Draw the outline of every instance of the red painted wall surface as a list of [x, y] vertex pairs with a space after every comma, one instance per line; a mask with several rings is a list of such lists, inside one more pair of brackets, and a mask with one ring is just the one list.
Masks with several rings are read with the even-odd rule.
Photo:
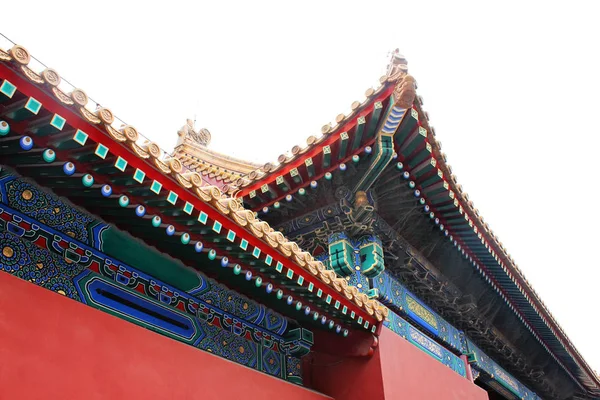
[[[339, 400], [385, 400], [379, 351], [370, 358], [364, 357], [343, 357], [324, 354], [311, 353], [307, 363], [303, 364], [305, 368], [305, 379], [317, 390]], [[404, 397], [403, 400], [413, 400], [409, 397]]]
[[397, 399], [426, 400], [436, 399], [453, 400], [489, 400], [486, 392], [465, 378], [461, 376], [388, 329], [385, 328], [381, 331], [379, 349], [385, 394], [385, 400]]
[[109, 315], [0, 271], [0, 400], [59, 399], [63, 400], [78, 399], [249, 399], [325, 400], [326, 396], [269, 376], [198, 350]]
[[358, 357], [343, 357], [321, 354], [312, 354], [312, 359], [308, 359], [307, 364], [312, 368], [305, 368], [306, 380], [311, 381], [314, 388], [339, 400], [473, 400], [488, 400], [487, 393], [483, 390], [386, 328], [383, 328], [379, 340], [379, 344], [372, 358]]

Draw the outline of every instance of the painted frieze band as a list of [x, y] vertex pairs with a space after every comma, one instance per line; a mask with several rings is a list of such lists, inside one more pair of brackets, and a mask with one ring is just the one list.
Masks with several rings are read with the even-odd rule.
[[394, 279], [389, 272], [385, 271], [380, 275], [372, 280], [372, 287], [379, 300], [397, 313], [409, 319], [433, 335], [451, 348], [459, 354], [464, 354], [466, 351], [466, 345], [464, 335], [462, 332], [455, 328], [440, 316], [428, 307], [395, 279]]
[[542, 399], [501, 367], [474, 344], [471, 340], [467, 339], [467, 346], [469, 362], [473, 369], [479, 373], [479, 379], [482, 379], [492, 386], [494, 386], [493, 382], [497, 382], [503, 388], [507, 390], [518, 399], [531, 400]]
[[[430, 350], [436, 348], [430, 344], [435, 342], [414, 328], [404, 328], [403, 324], [409, 324], [403, 319], [399, 315], [407, 318], [460, 354], [468, 354], [470, 363], [474, 370], [474, 377], [479, 375], [480, 379], [495, 381], [519, 399], [538, 399], [538, 397], [520, 382], [494, 362], [478, 348], [460, 331], [455, 328], [427, 306], [386, 271], [371, 281], [380, 301], [389, 307], [395, 312], [390, 314], [390, 321], [385, 325], [425, 350], [430, 354], [437, 357], [437, 353]], [[436, 343], [437, 347], [442, 347]], [[421, 339], [421, 336], [427, 339]]]
[[[101, 235], [93, 235], [95, 227], [102, 226], [89, 218], [75, 218], [79, 225], [70, 219], [79, 212], [53, 196], [24, 181], [5, 175], [2, 180], [2, 201], [18, 207], [22, 212], [0, 203], [0, 269], [34, 283], [152, 330], [239, 363], [296, 383], [301, 383], [300, 357], [308, 352], [312, 343], [312, 333], [302, 328], [290, 330], [285, 318], [200, 275], [199, 286], [194, 288], [193, 296], [156, 279], [105, 254], [85, 243], [97, 243]], [[61, 230], [55, 229], [23, 213], [34, 215]], [[38, 206], [45, 203], [44, 211]]]

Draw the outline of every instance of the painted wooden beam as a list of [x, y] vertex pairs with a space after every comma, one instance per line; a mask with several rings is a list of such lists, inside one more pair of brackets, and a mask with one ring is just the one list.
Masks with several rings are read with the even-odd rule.
[[352, 151], [353, 151], [359, 148], [362, 142], [362, 140], [366, 125], [366, 119], [365, 117], [361, 117], [359, 118], [358, 118], [354, 133], [354, 138], [352, 146]]

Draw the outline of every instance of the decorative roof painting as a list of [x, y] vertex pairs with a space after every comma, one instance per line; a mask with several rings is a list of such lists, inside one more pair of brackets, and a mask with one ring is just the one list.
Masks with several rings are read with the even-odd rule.
[[[227, 156], [210, 149], [212, 134], [189, 120], [177, 132], [177, 146], [169, 153], [114, 116], [111, 110], [92, 101], [85, 92], [64, 82], [56, 71], [33, 61], [25, 47], [15, 45], [0, 52], [0, 154], [3, 164], [102, 221], [117, 228], [181, 266], [210, 276], [210, 285], [246, 304], [269, 313], [278, 326], [255, 326], [255, 332], [276, 338], [289, 368], [311, 349], [313, 331], [326, 330], [344, 342], [366, 334], [373, 338], [372, 353], [384, 325], [465, 378], [476, 380], [507, 398], [593, 398], [600, 395], [600, 380], [566, 335], [454, 176], [417, 92], [417, 82], [408, 72], [407, 61], [396, 49], [378, 87], [367, 89], [364, 100], [352, 103], [350, 113], [337, 115], [334, 123], [324, 125], [318, 135], [308, 137], [305, 146], [296, 146], [273, 162], [259, 164]], [[177, 290], [170, 272], [156, 268], [170, 294]], [[7, 206], [4, 217], [36, 225]], [[196, 305], [194, 287], [180, 297]], [[73, 252], [100, 251], [72, 242]], [[285, 378], [285, 372], [251, 365], [275, 376]], [[292, 382], [301, 382], [300, 373], [294, 370]], [[253, 316], [248, 326], [261, 319]]]

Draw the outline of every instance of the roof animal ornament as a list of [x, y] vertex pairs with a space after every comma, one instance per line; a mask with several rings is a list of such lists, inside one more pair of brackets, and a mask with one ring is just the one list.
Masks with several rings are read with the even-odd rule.
[[408, 75], [407, 59], [396, 49], [392, 54], [385, 79], [388, 82], [395, 82], [396, 86], [394, 92], [394, 96], [396, 100], [396, 105], [404, 109], [407, 109], [411, 107], [416, 97], [416, 80], [410, 75]]
[[194, 129], [194, 121], [187, 119], [186, 124], [178, 132], [178, 140], [177, 145], [183, 144], [187, 138], [196, 144], [203, 146], [208, 146], [211, 140], [211, 134], [207, 129], [203, 128], [196, 132]]
[[406, 75], [408, 70], [406, 58], [401, 54], [400, 55], [399, 49], [395, 49], [391, 56], [390, 62], [387, 67], [387, 81], [392, 82], [398, 81], [405, 75]]

